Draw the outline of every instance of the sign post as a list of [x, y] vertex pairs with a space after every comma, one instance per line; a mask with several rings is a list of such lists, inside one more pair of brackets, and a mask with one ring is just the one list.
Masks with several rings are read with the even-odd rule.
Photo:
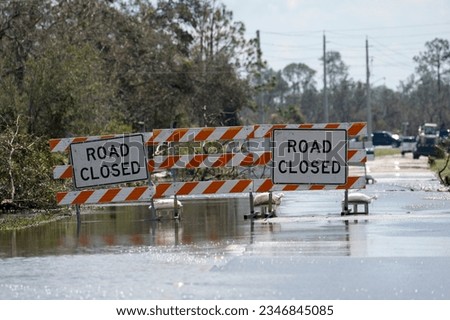
[[272, 173], [272, 180], [274, 184], [301, 184], [342, 185], [347, 183], [348, 170], [347, 161], [347, 131], [344, 129], [274, 129], [272, 137], [272, 154], [273, 158]]

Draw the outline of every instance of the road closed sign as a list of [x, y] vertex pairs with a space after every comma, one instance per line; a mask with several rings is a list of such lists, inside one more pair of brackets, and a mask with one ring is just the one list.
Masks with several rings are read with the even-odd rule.
[[272, 157], [273, 161], [272, 174], [273, 183], [278, 184], [310, 184], [333, 185], [345, 184], [347, 181], [348, 170], [347, 163], [347, 131], [344, 129], [274, 129], [272, 136]]
[[76, 188], [80, 188], [137, 181], [148, 179], [148, 175], [143, 136], [141, 135], [131, 135], [121, 137], [70, 144], [70, 153], [73, 170], [73, 180]]

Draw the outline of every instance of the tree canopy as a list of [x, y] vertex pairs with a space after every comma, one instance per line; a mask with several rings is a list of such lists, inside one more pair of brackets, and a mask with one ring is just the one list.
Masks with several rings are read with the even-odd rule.
[[[0, 198], [33, 198], [32, 184], [51, 180], [50, 168], [54, 160], [46, 154], [45, 139], [71, 136], [149, 131], [156, 128], [235, 125], [257, 123], [262, 119], [274, 123], [324, 122], [323, 102], [324, 92], [317, 84], [317, 71], [300, 61], [287, 65], [281, 70], [273, 70], [262, 59], [257, 39], [246, 39], [244, 23], [234, 20], [233, 15], [219, 0], [40, 0], [18, 1], [0, 1], [0, 141]], [[371, 103], [374, 130], [388, 130], [413, 135], [422, 122], [435, 122], [446, 129], [450, 124], [450, 51], [448, 40], [437, 38], [425, 43], [424, 50], [412, 58], [418, 67], [395, 91], [384, 86], [371, 87]], [[326, 64], [330, 121], [367, 121], [366, 84], [351, 79], [349, 69], [339, 52], [331, 51], [317, 58]], [[24, 179], [22, 166], [31, 158], [40, 160], [27, 168], [34, 179]]]
[[1, 113], [4, 117], [5, 124], [13, 122], [20, 114], [28, 133], [56, 137], [102, 133], [113, 130], [139, 130], [139, 123], [145, 123], [147, 129], [162, 127], [200, 125], [227, 125], [239, 123], [238, 113], [252, 98], [251, 89], [242, 74], [252, 63], [255, 51], [253, 43], [244, 38], [244, 24], [233, 21], [231, 12], [218, 2], [197, 0], [175, 1], [143, 1], [31, 0], [31, 1], [1, 1], [0, 42]]

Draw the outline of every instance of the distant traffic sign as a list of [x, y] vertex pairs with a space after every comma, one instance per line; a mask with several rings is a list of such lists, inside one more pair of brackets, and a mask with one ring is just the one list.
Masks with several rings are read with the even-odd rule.
[[348, 174], [347, 163], [347, 131], [343, 129], [274, 129], [272, 137], [272, 152], [273, 156], [272, 179], [273, 183], [278, 184], [307, 184], [338, 185], [346, 183]]
[[148, 179], [147, 163], [145, 153], [143, 135], [130, 135], [109, 139], [97, 140], [70, 144], [70, 152], [73, 171], [73, 179], [76, 188], [82, 188], [94, 186], [113, 184], [143, 180]]

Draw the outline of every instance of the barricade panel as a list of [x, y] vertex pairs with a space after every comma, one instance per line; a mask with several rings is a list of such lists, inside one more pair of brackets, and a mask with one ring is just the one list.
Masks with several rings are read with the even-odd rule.
[[[268, 141], [271, 137], [274, 129], [346, 129], [348, 139], [358, 136], [366, 136], [366, 123], [362, 122], [353, 123], [291, 124], [266, 124], [245, 126], [227, 127], [156, 129], [152, 132], [142, 133], [145, 145], [152, 150], [159, 146], [163, 146], [163, 154], [151, 154], [147, 162], [147, 170], [154, 174], [158, 172], [188, 169], [205, 170], [214, 170], [220, 168], [243, 168], [238, 177], [227, 179], [211, 176], [215, 180], [207, 181], [195, 181], [195, 179], [202, 180], [205, 176], [195, 177], [194, 181], [172, 181], [154, 182], [147, 186], [84, 190], [57, 193], [57, 204], [62, 205], [70, 205], [116, 203], [147, 201], [152, 199], [176, 196], [203, 195], [237, 193], [310, 190], [337, 190], [360, 189], [365, 187], [365, 177], [349, 176], [345, 185], [300, 184], [274, 184], [264, 168], [271, 166], [272, 154]], [[98, 140], [125, 137], [124, 133], [110, 135], [92, 136], [56, 139], [51, 139], [49, 143], [51, 152], [64, 152], [69, 150], [70, 144]], [[366, 149], [348, 149], [347, 154], [347, 166], [363, 165], [367, 162]], [[73, 169], [71, 164], [55, 166], [53, 173], [54, 179], [66, 179], [73, 178]], [[208, 154], [203, 153], [211, 143], [218, 142], [223, 146], [215, 153]], [[251, 180], [251, 175], [257, 178]], [[180, 146], [178, 150], [173, 147]]]
[[[184, 155], [172, 155], [156, 156], [152, 159], [148, 160], [148, 172], [154, 172], [171, 169], [181, 169], [231, 167], [253, 167], [269, 165], [272, 159], [270, 151], [255, 151], [247, 154], [241, 153], [234, 153], [216, 154], [210, 155], [206, 154]], [[348, 165], [362, 165], [367, 162], [367, 159], [365, 150], [348, 150]], [[54, 179], [68, 179], [72, 178], [72, 165], [60, 165], [54, 167], [53, 174]]]

